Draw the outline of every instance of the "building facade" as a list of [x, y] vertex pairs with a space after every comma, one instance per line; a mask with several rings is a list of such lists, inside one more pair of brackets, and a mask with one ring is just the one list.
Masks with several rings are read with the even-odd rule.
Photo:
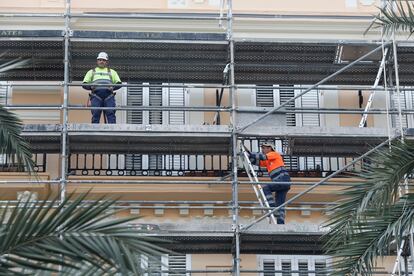
[[[20, 63], [18, 67], [0, 71], [2, 104], [17, 113], [26, 125], [23, 134], [31, 142], [41, 182], [35, 182], [14, 168], [11, 160], [1, 159], [1, 192], [5, 199], [14, 200], [31, 191], [40, 199], [50, 193], [61, 194], [92, 190], [91, 196], [109, 194], [120, 196], [119, 215], [134, 214], [143, 215], [136, 223], [156, 235], [176, 241], [171, 247], [177, 254], [160, 257], [167, 268], [180, 271], [155, 275], [191, 275], [195, 270], [204, 275], [324, 275], [333, 260], [324, 254], [320, 238], [326, 231], [323, 224], [329, 214], [329, 208], [338, 198], [337, 191], [358, 180], [348, 176], [364, 167], [360, 157], [372, 147], [398, 134], [400, 130], [413, 127], [412, 55], [414, 51], [407, 38], [401, 37], [398, 44], [399, 72], [393, 72], [391, 51], [378, 29], [371, 29], [364, 35], [383, 1], [365, 0], [299, 1], [188, 0], [122, 1], [122, 5], [113, 1], [46, 0], [36, 1], [1, 1], [0, 53], [6, 62]], [[287, 198], [302, 195], [288, 204], [286, 225], [274, 225], [265, 220], [256, 221], [263, 213], [238, 155], [241, 142], [253, 151], [259, 150], [259, 143], [272, 141], [282, 154], [292, 179], [292, 187]], [[116, 93], [117, 125], [91, 124], [87, 92], [80, 87], [85, 72], [95, 66], [96, 55], [101, 51], [109, 53], [111, 67], [119, 73], [124, 86]], [[389, 256], [378, 262], [378, 273], [392, 271], [396, 256]], [[391, 93], [387, 88], [394, 87], [397, 73], [400, 81], [401, 91]], [[260, 181], [268, 181], [268, 177], [262, 169], [256, 168]], [[322, 180], [325, 184], [305, 193], [307, 189]], [[388, 86], [382, 81], [383, 67], [386, 67]], [[363, 109], [370, 108], [366, 120], [361, 122]], [[373, 51], [371, 55], [354, 65], [357, 59]], [[160, 265], [142, 260], [149, 268]], [[277, 112], [261, 117], [277, 107]], [[344, 168], [336, 177], [328, 177]]]

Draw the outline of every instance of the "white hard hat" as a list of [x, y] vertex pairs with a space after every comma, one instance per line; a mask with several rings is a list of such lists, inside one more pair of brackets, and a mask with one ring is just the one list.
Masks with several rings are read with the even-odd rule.
[[105, 52], [100, 52], [97, 57], [97, 59], [100, 59], [109, 60], [108, 54]]
[[262, 147], [271, 147], [273, 151], [275, 151], [275, 147], [273, 143], [265, 142], [266, 143], [262, 143], [261, 146]]

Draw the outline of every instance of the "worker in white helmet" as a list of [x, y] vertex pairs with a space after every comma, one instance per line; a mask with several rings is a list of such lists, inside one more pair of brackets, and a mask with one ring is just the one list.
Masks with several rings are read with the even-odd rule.
[[[271, 183], [267, 185], [263, 185], [263, 192], [265, 195], [270, 207], [275, 208], [285, 203], [287, 194], [290, 189], [290, 177], [288, 172], [285, 166], [282, 155], [276, 151], [273, 143], [262, 143], [261, 146], [261, 152], [253, 153], [249, 153], [249, 158], [253, 165], [257, 165], [261, 167], [266, 167], [270, 178], [271, 178], [272, 182], [278, 182], [276, 183]], [[285, 224], [285, 208], [283, 207], [276, 212], [277, 224]], [[274, 191], [275, 195], [272, 195]]]
[[[88, 71], [83, 80], [84, 85], [82, 87], [87, 90], [91, 90], [90, 97], [90, 102], [92, 107], [115, 107], [114, 91], [121, 88], [120, 84], [122, 83], [117, 72], [108, 66], [109, 60], [108, 54], [104, 52], [100, 52], [97, 57], [97, 67]], [[112, 124], [116, 123], [115, 110], [104, 110], [104, 116], [105, 122]], [[92, 116], [92, 123], [99, 123], [102, 112], [99, 108], [91, 110]], [[113, 87], [113, 84], [117, 84], [118, 86]]]

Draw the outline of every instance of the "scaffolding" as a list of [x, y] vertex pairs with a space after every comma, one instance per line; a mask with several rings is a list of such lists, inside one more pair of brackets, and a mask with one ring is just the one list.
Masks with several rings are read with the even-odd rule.
[[[57, 128], [50, 125], [51, 129], [45, 136], [55, 136], [54, 143], [59, 144], [60, 168], [59, 180], [37, 181], [35, 182], [59, 185], [60, 199], [65, 200], [69, 183], [97, 183], [111, 185], [118, 183], [136, 185], [149, 183], [166, 185], [177, 184], [198, 184], [231, 185], [232, 201], [126, 201], [121, 203], [117, 208], [124, 208], [123, 203], [136, 204], [170, 204], [159, 208], [163, 209], [204, 208], [195, 206], [185, 207], [176, 205], [183, 204], [212, 204], [211, 209], [228, 209], [232, 211], [231, 228], [214, 231], [205, 231], [199, 233], [208, 233], [219, 238], [226, 238], [230, 244], [233, 263], [231, 270], [183, 271], [194, 273], [203, 272], [220, 273], [227, 272], [236, 275], [249, 272], [265, 272], [260, 270], [250, 271], [241, 269], [240, 260], [242, 235], [254, 235], [258, 232], [248, 230], [268, 216], [262, 216], [247, 225], [241, 225], [238, 212], [243, 209], [255, 209], [274, 212], [282, 208], [303, 210], [303, 207], [288, 207], [297, 199], [321, 185], [330, 185], [329, 181], [334, 177], [357, 163], [377, 149], [386, 145], [393, 139], [404, 136], [402, 115], [414, 114], [414, 109], [403, 109], [398, 96], [398, 107], [393, 109], [371, 109], [374, 92], [393, 90], [378, 84], [386, 65], [386, 59], [391, 58], [389, 52], [393, 53], [395, 80], [395, 91], [398, 95], [405, 88], [400, 88], [397, 59], [397, 44], [394, 38], [392, 42], [374, 42], [369, 44], [374, 47], [358, 58], [344, 66], [333, 66], [333, 71], [322, 67], [323, 75], [328, 75], [320, 79], [321, 73], [311, 80], [318, 79], [314, 85], [299, 87], [300, 92], [279, 105], [269, 110], [262, 110], [258, 117], [252, 121], [239, 125], [238, 116], [240, 112], [246, 111], [236, 105], [237, 100], [236, 95], [238, 89], [257, 88], [257, 86], [245, 85], [252, 79], [241, 78], [241, 84], [236, 84], [235, 63], [235, 39], [233, 35], [233, 13], [232, 0], [227, 0], [226, 15], [220, 14], [220, 16], [162, 15], [136, 14], [132, 15], [108, 14], [77, 14], [71, 12], [71, 0], [66, 0], [65, 14], [4, 14], [0, 16], [52, 18], [64, 18], [63, 43], [64, 48], [63, 67], [63, 82], [50, 83], [20, 84], [16, 86], [52, 86], [63, 87], [63, 105], [41, 106], [32, 105], [18, 106], [9, 105], [5, 108], [12, 110], [57, 110], [62, 112], [62, 124]], [[68, 178], [69, 164], [68, 146], [70, 141], [76, 141], [75, 135], [103, 133], [99, 128], [76, 126], [69, 123], [69, 110], [91, 110], [95, 108], [69, 105], [69, 88], [82, 85], [70, 80], [70, 44], [85, 41], [110, 41], [118, 38], [112, 33], [107, 33], [103, 37], [87, 38], [84, 32], [71, 29], [71, 18], [103, 18], [193, 20], [226, 21], [225, 34], [221, 36], [216, 34], [183, 35], [179, 42], [166, 35], [157, 37], [130, 33], [127, 39], [132, 44], [139, 41], [176, 44], [181, 43], [201, 44], [206, 41], [227, 53], [226, 62], [216, 65], [228, 69], [228, 83], [220, 85], [212, 84], [197, 85], [193, 84], [177, 85], [163, 84], [162, 87], [227, 89], [229, 92], [230, 106], [185, 107], [117, 106], [115, 110], [199, 111], [226, 112], [230, 114], [230, 126], [206, 126], [204, 130], [194, 129], [175, 131], [174, 136], [166, 135], [166, 139], [173, 137], [179, 137], [183, 145], [176, 146], [174, 153], [186, 152], [193, 153], [197, 149], [185, 147], [188, 142], [181, 135], [187, 131], [187, 135], [193, 137], [197, 134], [204, 144], [208, 141], [215, 141], [214, 147], [207, 147], [217, 149], [217, 153], [230, 155], [229, 169], [231, 180], [227, 181], [222, 179], [213, 181], [135, 180], [74, 180]], [[256, 135], [260, 137], [283, 136], [293, 136], [292, 129], [264, 130], [258, 128], [251, 130], [261, 120], [278, 112], [309, 113], [362, 114], [362, 118], [359, 127], [364, 127], [368, 114], [384, 114], [388, 116], [393, 114], [399, 117], [399, 130], [393, 129], [385, 133], [376, 133], [362, 128], [356, 138], [365, 137], [380, 138], [381, 142], [377, 141], [376, 146], [312, 185], [307, 182], [291, 182], [295, 185], [303, 185], [307, 187], [304, 191], [294, 196], [277, 208], [249, 207], [250, 202], [239, 200], [239, 186], [251, 184], [250, 182], [238, 180], [238, 141]], [[352, 79], [357, 85], [340, 88], [343, 89], [372, 91], [366, 109], [332, 109], [328, 110], [290, 107], [289, 105], [309, 92], [318, 89], [333, 89], [328, 85], [347, 80], [337, 78], [337, 76], [362, 61], [379, 52], [383, 50], [381, 62], [373, 85], [368, 85], [369, 81], [358, 78]], [[139, 138], [139, 132], [146, 135], [168, 131], [154, 127], [141, 126], [133, 129], [127, 127], [119, 133], [123, 135], [129, 131]], [[59, 31], [44, 31], [43, 37], [58, 37], [62, 35]], [[306, 139], [317, 136], [305, 130], [304, 133], [296, 133], [297, 137]], [[153, 84], [124, 84], [123, 87], [158, 87]], [[8, 181], [0, 181], [0, 184], [27, 183], [28, 181]], [[205, 79], [218, 83], [221, 77], [207, 76]], [[345, 42], [341, 41], [341, 45], [359, 45], [361, 42]], [[177, 238], [182, 233], [170, 231], [169, 236]], [[331, 51], [337, 44], [333, 44], [322, 51]], [[160, 153], [167, 151], [172, 153], [171, 148], [158, 149]], [[26, 127], [24, 135], [30, 137], [30, 129]], [[330, 133], [325, 129], [316, 129], [316, 132]], [[337, 138], [338, 133], [333, 130], [330, 134]], [[268, 85], [269, 79], [262, 79], [263, 83]], [[309, 208], [309, 210], [322, 210], [325, 208]], [[190, 76], [187, 81], [195, 80], [195, 76]], [[328, 202], [321, 202], [320, 206], [327, 206]], [[343, 133], [339, 135], [352, 139]], [[107, 148], [104, 144], [103, 149], [96, 149], [103, 151]], [[256, 182], [261, 185], [268, 182]], [[296, 74], [287, 79], [294, 79]], [[287, 77], [282, 73], [280, 78]], [[310, 241], [315, 242], [317, 236]], [[26, 33], [18, 34], [24, 37]], [[33, 132], [40, 132], [37, 128]], [[331, 185], [338, 186], [338, 182]], [[154, 208], [141, 206], [140, 208]], [[163, 143], [162, 139], [157, 146]], [[411, 83], [405, 79], [405, 83]], [[173, 75], [170, 80], [174, 80]], [[114, 130], [109, 128], [109, 132]]]

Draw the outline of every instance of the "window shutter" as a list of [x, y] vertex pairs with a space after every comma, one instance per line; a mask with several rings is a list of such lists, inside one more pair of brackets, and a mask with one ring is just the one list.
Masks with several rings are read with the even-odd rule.
[[[183, 271], [188, 269], [187, 259], [187, 255], [183, 255], [168, 255], [154, 256], [150, 257], [146, 255], [139, 255], [141, 269], [148, 271], [143, 275], [150, 276], [160, 276], [164, 275], [175, 276], [186, 276], [190, 274]], [[165, 271], [167, 270], [170, 272], [162, 272], [160, 271]], [[174, 272], [175, 269], [178, 272]]]
[[[298, 99], [300, 104], [300, 107], [305, 108], [319, 108], [319, 94], [317, 90], [311, 90]], [[301, 119], [302, 126], [320, 126], [320, 114], [314, 113], [301, 113], [298, 115], [302, 118]]]
[[[279, 90], [280, 104], [287, 102], [287, 101], [295, 96], [295, 93], [293, 85], [279, 85]], [[296, 117], [295, 113], [286, 113], [286, 118], [287, 126], [296, 126]], [[287, 108], [294, 108], [295, 106], [295, 101], [293, 101], [284, 106]]]
[[188, 275], [184, 272], [182, 271], [185, 271], [187, 267], [186, 258], [187, 260], [186, 255], [169, 255], [168, 258], [168, 270], [171, 271], [176, 270], [180, 270], [177, 272], [169, 272], [168, 275], [171, 276], [184, 276]]
[[[127, 90], [128, 91], [127, 96], [127, 105], [130, 106], [143, 106], [143, 88], [141, 87], [128, 87]], [[143, 111], [141, 110], [128, 110], [127, 113], [127, 123], [132, 124], [143, 124]], [[132, 84], [139, 84], [137, 83], [129, 83]]]
[[[127, 101], [129, 106], [142, 106], [147, 104], [154, 107], [160, 107], [168, 103], [171, 106], [185, 106], [185, 92], [184, 88], [176, 88], [172, 87], [168, 88], [164, 87], [168, 93], [163, 96], [163, 86], [159, 83], [152, 83], [158, 86], [156, 87], [149, 87], [144, 91], [143, 87], [128, 87], [128, 94]], [[168, 123], [174, 125], [181, 125], [185, 124], [185, 111], [174, 111], [164, 112], [161, 110], [152, 110], [147, 112], [131, 110], [128, 110], [127, 115], [127, 123], [136, 124], [163, 124], [163, 119], [168, 119]], [[161, 170], [163, 166], [163, 161], [167, 162], [166, 167], [172, 170], [178, 167], [184, 162], [184, 158], [178, 155], [172, 156], [168, 156], [165, 158], [161, 155], [148, 155], [148, 164], [145, 157], [144, 161], [142, 155], [134, 154], [127, 154], [125, 163], [128, 170], [138, 170], [147, 168], [151, 170]], [[163, 114], [168, 115], [168, 118], [164, 118]]]
[[150, 257], [146, 255], [140, 255], [139, 258], [140, 258], [141, 268], [142, 269], [146, 271], [143, 275], [150, 276], [160, 276], [162, 275], [161, 270], [163, 269], [161, 256], [152, 256]]
[[327, 270], [329, 267], [330, 261], [330, 257], [326, 256], [314, 255], [294, 255], [259, 255], [258, 258], [264, 273], [260, 275], [267, 276], [267, 275], [278, 276], [324, 276], [328, 275]]
[[0, 105], [6, 105], [7, 99], [8, 86], [4, 85], [5, 84], [0, 83]]
[[149, 258], [148, 261], [148, 271], [149, 271], [148, 275], [153, 276], [160, 276], [162, 275], [161, 270], [163, 270], [163, 267], [161, 263], [161, 259], [160, 256], [157, 256], [156, 259], [152, 258]]
[[299, 276], [307, 276], [309, 275], [308, 270], [309, 272], [308, 265], [308, 260], [299, 260], [298, 264]]
[[136, 171], [142, 170], [142, 155], [138, 154], [126, 154], [125, 161], [125, 166], [126, 170], [138, 170]]
[[[392, 108], [398, 110], [399, 105], [398, 102], [398, 98], [400, 99], [401, 109], [403, 110], [407, 108], [407, 103], [406, 96], [404, 92], [405, 91], [400, 91], [399, 95], [398, 96], [396, 91], [392, 93], [391, 102], [391, 104]], [[400, 122], [398, 113], [396, 114], [391, 116], [392, 120], [392, 126], [398, 128], [400, 127]], [[402, 127], [404, 128], [408, 127], [407, 119], [407, 115], [402, 115]]]
[[315, 261], [315, 276], [327, 276], [327, 270], [326, 272], [327, 267], [326, 265], [326, 261], [322, 260], [317, 260], [319, 261]]
[[281, 268], [282, 272], [282, 276], [290, 276], [292, 275], [291, 270], [292, 272], [292, 264], [290, 260], [282, 260], [281, 266], [282, 266]]
[[[182, 106], [182, 108], [185, 104], [185, 92], [184, 88], [181, 88], [171, 87], [170, 86], [168, 96], [169, 94], [169, 106]], [[181, 125], [185, 124], [185, 115], [184, 111], [170, 111], [169, 114], [169, 124], [172, 125]]]
[[[149, 106], [159, 106], [159, 107], [163, 105], [162, 90], [161, 84], [156, 84], [160, 86], [156, 87], [149, 87]], [[162, 156], [160, 155], [150, 155], [148, 156], [149, 164], [149, 169], [152, 170], [160, 170], [162, 167]], [[163, 114], [161, 110], [152, 111], [149, 111], [149, 124], [162, 124], [163, 122], [162, 114]]]
[[[127, 106], [143, 106], [143, 87], [127, 87]], [[125, 158], [125, 168], [128, 170], [142, 170], [142, 155], [138, 154], [127, 154]], [[127, 124], [143, 124], [143, 110], [127, 110]], [[142, 84], [140, 83], [129, 83], [132, 84]]]
[[148, 166], [150, 170], [161, 170], [162, 168], [163, 160], [162, 155], [148, 155], [148, 160], [149, 164]]
[[[171, 106], [181, 106], [181, 107], [185, 106], [185, 89], [178, 87], [169, 87], [168, 92], [168, 105]], [[182, 166], [185, 162], [185, 157], [180, 155], [170, 155], [167, 157], [168, 163], [166, 167], [171, 170], [180, 170]], [[169, 124], [174, 125], [185, 125], [185, 111], [170, 111], [168, 116]]]
[[274, 99], [273, 86], [257, 86], [256, 91], [256, 106], [259, 107], [274, 107]]
[[[149, 106], [162, 106], [162, 87], [149, 87]], [[162, 124], [162, 113], [161, 109], [156, 111], [150, 111], [149, 114], [149, 124]]]
[[[295, 92], [293, 86], [291, 85], [288, 86], [284, 85], [285, 86], [281, 85], [279, 87], [279, 92], [280, 104], [282, 104], [286, 102], [290, 99], [295, 96]], [[285, 163], [285, 165], [288, 170], [297, 171], [299, 166], [298, 157], [285, 155], [286, 156], [283, 156]], [[286, 125], [289, 126], [296, 126], [296, 117], [295, 113], [286, 113]], [[293, 101], [288, 104], [284, 107], [295, 107], [295, 101]], [[287, 141], [284, 141], [285, 147], [286, 148], [287, 148], [287, 144], [286, 146]]]
[[[305, 108], [315, 108], [313, 109], [319, 108], [319, 95], [318, 90], [312, 90], [302, 96], [302, 97], [298, 98], [296, 103], [298, 107]], [[296, 119], [296, 125], [305, 126], [320, 126], [320, 114], [314, 113], [298, 113]], [[319, 167], [320, 169], [322, 165], [322, 159], [318, 157], [300, 157], [299, 160], [299, 165], [301, 169], [310, 170], [315, 170]], [[297, 92], [302, 92], [301, 90]]]
[[275, 274], [275, 261], [273, 260], [264, 260], [263, 263], [263, 269], [264, 271], [263, 276], [274, 276]]

